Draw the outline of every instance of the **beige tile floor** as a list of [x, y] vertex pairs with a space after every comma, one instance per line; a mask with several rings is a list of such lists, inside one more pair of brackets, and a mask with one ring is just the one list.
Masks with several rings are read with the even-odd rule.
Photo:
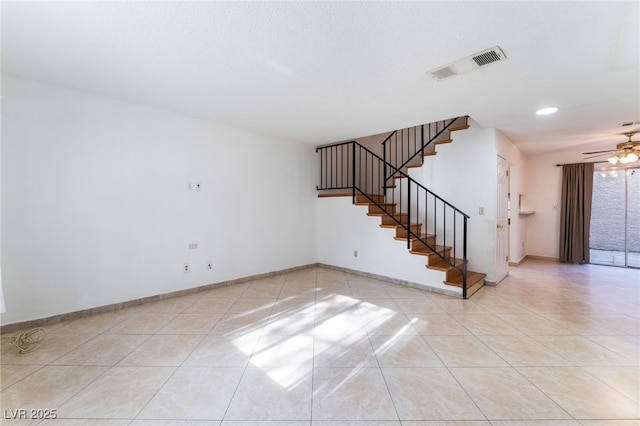
[[[332, 426], [541, 425], [640, 425], [640, 271], [592, 265], [572, 265], [532, 260], [510, 270], [510, 276], [496, 287], [486, 287], [466, 301], [324, 268], [312, 268], [50, 326], [46, 342], [34, 353], [19, 355], [12, 346], [3, 345], [0, 359], [2, 424], [83, 425]], [[57, 420], [8, 420], [19, 409], [56, 410]]]

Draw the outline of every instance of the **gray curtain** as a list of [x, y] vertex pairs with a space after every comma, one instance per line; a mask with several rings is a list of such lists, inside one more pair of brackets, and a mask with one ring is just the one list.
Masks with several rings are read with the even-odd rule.
[[583, 163], [581, 164], [569, 164], [563, 166], [561, 205], [560, 239], [559, 246], [559, 261], [566, 262], [589, 263], [589, 238], [591, 211], [594, 167], [593, 163]]

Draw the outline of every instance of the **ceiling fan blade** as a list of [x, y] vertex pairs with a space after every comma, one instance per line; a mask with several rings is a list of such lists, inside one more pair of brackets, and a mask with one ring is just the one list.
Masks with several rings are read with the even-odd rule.
[[609, 153], [616, 152], [616, 150], [604, 150], [606, 151], [601, 151], [589, 152], [581, 153], [584, 155], [596, 154], [605, 153]]
[[[606, 155], [610, 155], [612, 153], [616, 151], [607, 151], [607, 152], [595, 155], [594, 155], [587, 157], [583, 158], [585, 159], [589, 159], [598, 157], [602, 157]], [[587, 154], [589, 153], [584, 153]]]

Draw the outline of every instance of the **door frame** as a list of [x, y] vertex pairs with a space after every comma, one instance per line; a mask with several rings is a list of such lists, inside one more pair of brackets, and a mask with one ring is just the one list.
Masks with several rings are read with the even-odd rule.
[[495, 268], [496, 284], [507, 277], [509, 273], [509, 219], [508, 203], [509, 187], [509, 161], [499, 155], [497, 156], [496, 185], [496, 205], [495, 238]]

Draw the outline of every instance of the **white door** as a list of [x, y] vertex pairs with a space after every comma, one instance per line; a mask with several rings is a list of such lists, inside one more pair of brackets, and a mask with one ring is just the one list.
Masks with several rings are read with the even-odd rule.
[[508, 274], [508, 216], [508, 173], [509, 165], [508, 161], [498, 155], [497, 168], [498, 173], [497, 180], [496, 239], [496, 255], [495, 260], [496, 282], [502, 281]]

